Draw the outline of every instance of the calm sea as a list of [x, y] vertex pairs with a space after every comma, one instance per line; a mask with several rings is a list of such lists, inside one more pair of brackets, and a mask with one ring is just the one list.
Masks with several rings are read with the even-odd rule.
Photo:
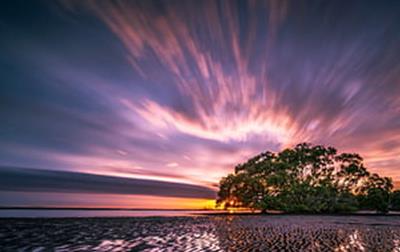
[[187, 216], [199, 214], [204, 213], [208, 213], [217, 212], [219, 211], [191, 210], [67, 210], [30, 209], [0, 209], [0, 218], [9, 218], [13, 217], [20, 218], [26, 217], [31, 218], [56, 218], [79, 217], [139, 217], [162, 216]]

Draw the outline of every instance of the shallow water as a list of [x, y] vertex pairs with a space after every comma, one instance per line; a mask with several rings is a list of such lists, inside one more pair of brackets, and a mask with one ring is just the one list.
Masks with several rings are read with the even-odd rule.
[[400, 251], [400, 217], [369, 216], [283, 216], [202, 216], [180, 217], [106, 218], [6, 219], [0, 219], [0, 251], [139, 251], [309, 251]]
[[201, 210], [195, 211], [197, 210], [99, 210], [95, 210], [63, 209], [0, 209], [0, 218], [25, 218], [23, 217], [32, 218], [52, 218], [87, 217], [143, 217], [166, 216], [187, 216], [196, 214], [221, 212], [222, 211]]

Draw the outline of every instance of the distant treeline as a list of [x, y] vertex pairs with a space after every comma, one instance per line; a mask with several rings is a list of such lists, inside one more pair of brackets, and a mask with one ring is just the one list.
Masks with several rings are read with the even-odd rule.
[[260, 210], [264, 212], [268, 210], [278, 210], [290, 213], [335, 213], [352, 212], [360, 210], [375, 210], [382, 213], [392, 210], [400, 210], [400, 190], [393, 191], [392, 179], [369, 173], [364, 166], [362, 156], [352, 153], [344, 153], [338, 154], [336, 149], [332, 147], [316, 146], [306, 143], [301, 143], [290, 149], [286, 149], [278, 153], [264, 152], [250, 159], [245, 163], [237, 165], [234, 172], [221, 179], [218, 195], [217, 204], [226, 207], [243, 207]]

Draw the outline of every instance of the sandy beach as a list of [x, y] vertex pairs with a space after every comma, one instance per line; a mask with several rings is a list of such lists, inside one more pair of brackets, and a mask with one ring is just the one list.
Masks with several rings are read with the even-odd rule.
[[400, 251], [400, 217], [394, 216], [389, 217], [381, 216], [320, 216], [282, 215], [280, 216], [209, 216], [175, 217], [109, 218], [8, 218], [0, 219], [0, 251], [6, 251], [381, 251]]

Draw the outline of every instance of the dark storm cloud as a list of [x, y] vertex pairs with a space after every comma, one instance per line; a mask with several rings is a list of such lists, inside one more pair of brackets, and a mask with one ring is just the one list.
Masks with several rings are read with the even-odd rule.
[[0, 167], [0, 190], [5, 191], [39, 192], [70, 193], [89, 193], [112, 194], [135, 194], [174, 197], [197, 198], [215, 198], [215, 192], [207, 187], [178, 183], [138, 179], [107, 176], [60, 171], [53, 171], [33, 169], [20, 168]]

